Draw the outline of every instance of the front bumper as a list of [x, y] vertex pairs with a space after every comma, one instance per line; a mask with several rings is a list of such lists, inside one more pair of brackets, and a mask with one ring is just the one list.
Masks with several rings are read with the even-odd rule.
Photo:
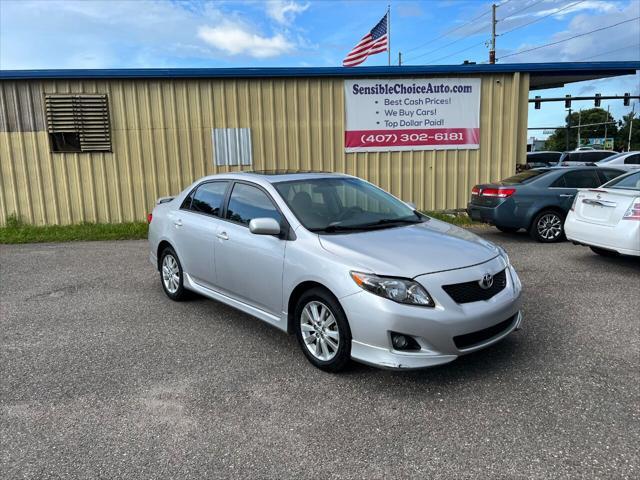
[[[429, 292], [436, 302], [436, 307], [432, 308], [399, 304], [364, 291], [340, 299], [350, 324], [353, 341], [351, 355], [354, 360], [379, 367], [393, 369], [413, 369], [429, 367], [450, 362], [460, 356], [486, 347], [499, 341], [521, 326], [523, 316], [521, 310], [521, 286], [516, 271], [499, 256], [489, 262], [468, 268], [420, 276], [416, 278]], [[442, 285], [465, 282], [479, 279], [486, 273], [496, 273], [507, 267], [507, 283], [505, 288], [489, 300], [460, 304], [455, 303], [442, 288]], [[457, 348], [454, 337], [485, 330], [505, 321], [506, 326], [494, 335], [464, 348]], [[415, 351], [401, 351], [394, 348], [391, 342], [391, 331], [412, 336], [422, 348]]]

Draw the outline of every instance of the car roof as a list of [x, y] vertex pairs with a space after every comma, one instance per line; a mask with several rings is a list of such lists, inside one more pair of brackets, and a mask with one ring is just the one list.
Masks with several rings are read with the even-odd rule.
[[222, 173], [205, 177], [198, 180], [200, 182], [210, 180], [221, 180], [225, 179], [230, 180], [249, 180], [259, 184], [270, 183], [270, 184], [289, 181], [314, 179], [321, 178], [353, 178], [353, 176], [341, 173], [314, 171], [273, 170], [260, 170], [258, 171], [245, 171]]

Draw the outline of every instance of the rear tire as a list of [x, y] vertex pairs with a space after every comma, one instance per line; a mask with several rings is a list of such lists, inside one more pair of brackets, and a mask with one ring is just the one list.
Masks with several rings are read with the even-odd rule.
[[520, 229], [516, 227], [510, 227], [500, 226], [496, 225], [496, 228], [500, 231], [506, 233], [514, 233], [518, 231]]
[[294, 329], [300, 346], [304, 354], [311, 363], [318, 368], [330, 372], [338, 372], [344, 369], [350, 361], [351, 341], [351, 333], [346, 316], [337, 300], [327, 291], [321, 288], [313, 288], [302, 294], [295, 307], [294, 320]]
[[529, 235], [535, 240], [542, 243], [553, 243], [558, 242], [564, 239], [564, 215], [557, 211], [553, 210], [544, 210], [537, 214], [532, 223], [529, 229]]
[[597, 247], [590, 246], [592, 247], [589, 247], [593, 252], [599, 255], [607, 257], [617, 257], [621, 255], [617, 252]]
[[171, 247], [167, 247], [162, 251], [160, 258], [160, 278], [163, 289], [166, 295], [172, 300], [177, 301], [181, 301], [187, 299], [189, 292], [183, 287], [183, 272], [181, 264], [175, 251]]

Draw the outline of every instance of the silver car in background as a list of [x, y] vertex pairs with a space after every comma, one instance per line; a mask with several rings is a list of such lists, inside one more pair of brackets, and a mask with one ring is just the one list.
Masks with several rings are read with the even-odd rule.
[[150, 215], [149, 242], [151, 264], [159, 270], [162, 287], [169, 298], [180, 301], [193, 291], [237, 308], [291, 334], [295, 334], [306, 357], [313, 365], [328, 371], [340, 371], [351, 359], [375, 366], [396, 369], [422, 368], [450, 362], [459, 356], [492, 345], [520, 327], [522, 316], [520, 308], [521, 283], [504, 250], [472, 233], [421, 214], [407, 204], [366, 181], [344, 174], [270, 172], [266, 173], [228, 173], [202, 178], [175, 198], [161, 200]]

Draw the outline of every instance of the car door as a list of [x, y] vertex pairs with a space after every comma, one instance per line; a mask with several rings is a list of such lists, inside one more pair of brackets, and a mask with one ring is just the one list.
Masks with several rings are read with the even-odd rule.
[[218, 227], [215, 245], [217, 288], [243, 302], [277, 316], [282, 312], [282, 279], [286, 242], [278, 236], [252, 234], [249, 229], [249, 223], [251, 219], [270, 217], [279, 221], [283, 227], [283, 231], [288, 230], [284, 218], [267, 192], [257, 185], [244, 182], [234, 182], [225, 211], [225, 219]]
[[183, 269], [196, 283], [211, 288], [215, 283], [215, 242], [217, 230], [221, 221], [220, 219], [226, 191], [229, 186], [230, 181], [213, 181], [200, 184], [188, 195], [174, 219], [174, 236]]
[[572, 204], [578, 188], [596, 188], [602, 183], [596, 169], [591, 169], [580, 169], [570, 170], [565, 173], [554, 182], [551, 187], [556, 197], [557, 205], [561, 207], [565, 212], [568, 212]]

